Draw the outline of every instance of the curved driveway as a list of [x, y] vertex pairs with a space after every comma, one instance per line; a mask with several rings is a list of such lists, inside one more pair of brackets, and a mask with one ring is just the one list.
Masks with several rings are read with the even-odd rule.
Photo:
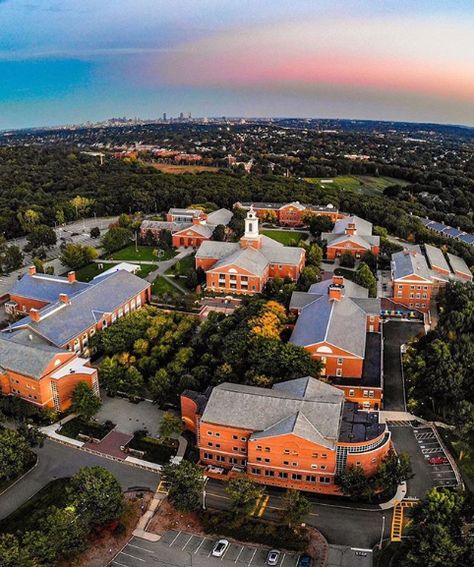
[[124, 464], [57, 443], [46, 438], [43, 448], [36, 450], [39, 460], [37, 466], [22, 479], [0, 496], [0, 519], [5, 518], [30, 498], [50, 481], [59, 478], [74, 475], [81, 467], [99, 465], [107, 469], [116, 476], [124, 491], [135, 487], [155, 489], [159, 481], [159, 475], [155, 473]]

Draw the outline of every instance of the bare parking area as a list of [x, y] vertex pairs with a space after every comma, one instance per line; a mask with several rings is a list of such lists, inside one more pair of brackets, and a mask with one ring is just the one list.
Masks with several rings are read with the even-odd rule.
[[439, 444], [431, 428], [427, 426], [416, 428], [405, 425], [401, 426], [392, 424], [390, 427], [393, 442], [398, 452], [405, 452], [410, 455], [413, 473], [414, 477], [408, 480], [408, 496], [420, 498], [432, 487], [441, 487], [456, 486], [457, 484], [455, 476], [450, 464], [434, 465], [429, 464], [429, 458], [433, 456], [444, 456], [443, 449]]
[[[214, 565], [245, 567], [263, 567], [266, 563], [268, 548], [231, 543], [221, 558], [212, 557], [212, 551], [217, 539], [190, 534], [185, 532], [169, 531], [157, 542], [150, 542], [134, 537], [129, 543], [113, 560], [109, 565], [120, 567], [137, 567], [160, 566], [185, 567], [191, 565], [201, 567], [206, 567]], [[276, 567], [296, 567], [300, 554], [282, 552]]]

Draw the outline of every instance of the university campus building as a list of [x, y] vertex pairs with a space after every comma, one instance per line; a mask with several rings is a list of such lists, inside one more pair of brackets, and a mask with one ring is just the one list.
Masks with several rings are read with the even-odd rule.
[[77, 281], [73, 271], [65, 277], [36, 273], [35, 267], [30, 267], [27, 274], [15, 283], [9, 293], [10, 299], [5, 305], [12, 316], [26, 315], [0, 332], [0, 384], [2, 393], [19, 396], [33, 403], [63, 411], [70, 406], [72, 393], [77, 382], [86, 382], [99, 396], [99, 387], [96, 369], [92, 368], [85, 357], [89, 356], [89, 342], [95, 333], [113, 324], [120, 318], [139, 308], [150, 300], [151, 284], [126, 270], [109, 270], [87, 283]]
[[339, 276], [333, 275], [332, 279], [313, 284], [307, 292], [293, 292], [290, 304], [290, 311], [299, 315], [289, 341], [306, 349], [314, 359], [322, 363], [321, 375], [338, 388], [342, 390], [348, 400], [357, 403], [359, 408], [380, 410], [383, 396], [381, 375], [382, 371], [381, 360], [382, 345], [380, 315], [382, 302], [377, 298], [369, 298], [367, 289]]
[[73, 352], [55, 347], [39, 336], [26, 329], [11, 333], [0, 333], [0, 392], [5, 395], [14, 395], [42, 407], [46, 407], [60, 411], [65, 411], [70, 407], [73, 390], [79, 382], [86, 382], [99, 397], [99, 387], [97, 370], [89, 365], [89, 361]]
[[268, 280], [275, 277], [286, 278], [297, 281], [305, 264], [305, 250], [299, 247], [288, 247], [259, 233], [258, 218], [254, 210], [250, 209], [245, 220], [245, 233], [239, 242], [226, 242], [204, 241], [196, 252], [195, 263], [196, 269], [201, 268], [206, 272], [206, 282], [208, 290], [217, 292], [249, 294], [260, 293]]
[[297, 201], [291, 203], [249, 202], [239, 202], [235, 203], [234, 207], [246, 210], [253, 209], [258, 217], [265, 221], [271, 221], [283, 226], [296, 227], [304, 226], [307, 221], [306, 217], [310, 214], [317, 216], [327, 216], [333, 222], [342, 217], [337, 208], [330, 204], [323, 206], [306, 204], [302, 204]]
[[393, 301], [410, 309], [414, 309], [427, 313], [430, 309], [431, 299], [437, 296], [441, 288], [451, 281], [466, 282], [471, 282], [473, 278], [469, 268], [463, 259], [450, 253], [444, 254], [440, 249], [428, 244], [424, 244], [423, 249], [419, 246], [415, 246], [410, 250], [404, 250], [392, 255], [391, 272]]
[[372, 223], [354, 215], [349, 217], [342, 218], [336, 222], [331, 233], [321, 233], [321, 239], [327, 242], [327, 248], [326, 257], [329, 259], [334, 259], [339, 257], [348, 252], [359, 258], [365, 253], [369, 251], [378, 256], [380, 250], [380, 237], [373, 235], [372, 231], [373, 227]]
[[263, 484], [328, 494], [341, 494], [334, 477], [352, 465], [362, 467], [368, 476], [374, 474], [391, 447], [391, 435], [385, 424], [379, 423], [378, 414], [359, 410], [356, 404], [346, 401], [342, 391], [310, 376], [275, 384], [271, 389], [231, 383], [220, 384], [205, 395], [190, 391], [183, 392], [181, 399], [182, 418], [186, 428], [195, 433], [202, 463], [208, 466], [205, 475], [221, 479], [228, 479], [243, 473]]
[[140, 237], [145, 238], [147, 233], [151, 233], [155, 239], [158, 239], [163, 230], [169, 230], [172, 234], [172, 244], [174, 248], [185, 247], [198, 248], [203, 241], [210, 240], [217, 225], [222, 225], [227, 226], [232, 218], [233, 213], [227, 209], [222, 208], [209, 214], [197, 209], [177, 209], [171, 208], [166, 216], [166, 221], [144, 220], [141, 225], [140, 230]]

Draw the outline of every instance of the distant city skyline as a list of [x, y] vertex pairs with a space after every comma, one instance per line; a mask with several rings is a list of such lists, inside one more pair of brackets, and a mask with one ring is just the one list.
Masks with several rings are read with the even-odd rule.
[[114, 116], [153, 118], [180, 116], [210, 116], [339, 118], [444, 123], [474, 126], [474, 53], [472, 37], [474, 26], [474, 3], [464, 0], [331, 0], [258, 0], [182, 0], [178, 6], [170, 0], [137, 0], [131, 4], [122, 0], [106, 3], [93, 0], [0, 0], [0, 77], [0, 129], [19, 128], [99, 121]]

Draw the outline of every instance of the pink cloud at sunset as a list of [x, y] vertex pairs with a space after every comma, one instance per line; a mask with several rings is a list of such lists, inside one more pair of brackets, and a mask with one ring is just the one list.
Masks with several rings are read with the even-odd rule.
[[[331, 85], [342, 88], [346, 86], [448, 98], [474, 103], [474, 53], [471, 26], [466, 22], [442, 20], [405, 21], [401, 19], [387, 21], [378, 19], [358, 20], [332, 20], [310, 22], [288, 23], [243, 30], [234, 29], [194, 42], [182, 44], [159, 63], [159, 75], [172, 85], [207, 86], [227, 88], [250, 88], [265, 85], [268, 90], [273, 85], [280, 90], [287, 84], [290, 90], [307, 89], [312, 86]], [[150, 80], [157, 69], [152, 67], [146, 72]]]

